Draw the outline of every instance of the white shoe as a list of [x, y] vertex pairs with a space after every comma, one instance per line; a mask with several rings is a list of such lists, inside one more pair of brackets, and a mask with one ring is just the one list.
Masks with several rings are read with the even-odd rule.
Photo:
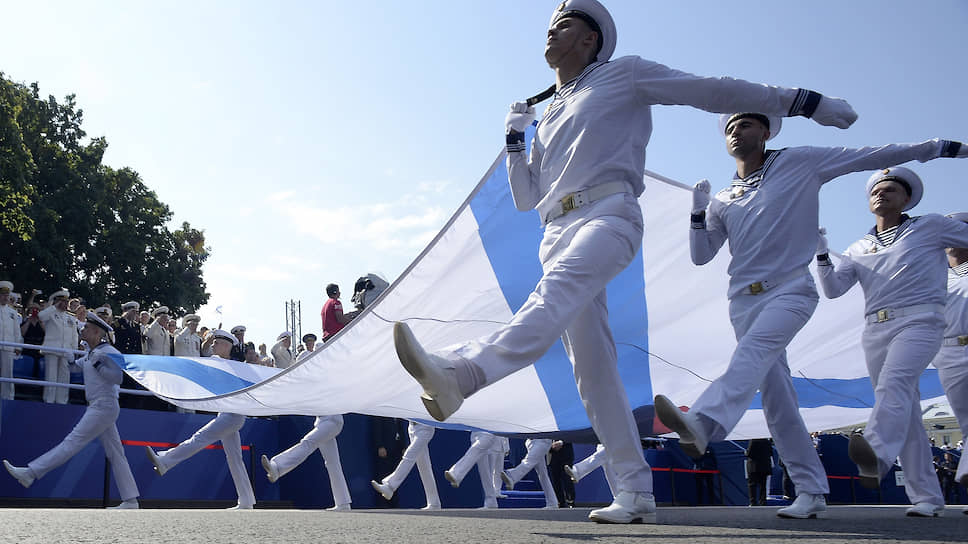
[[438, 421], [444, 421], [459, 409], [464, 399], [460, 392], [453, 363], [443, 358], [426, 352], [417, 341], [409, 327], [404, 323], [397, 321], [394, 325], [394, 341], [396, 352], [401, 363], [407, 371], [425, 389], [421, 399], [429, 414]]
[[442, 509], [441, 508], [441, 505], [437, 504], [429, 504], [424, 507], [419, 510], [431, 511], [438, 510]]
[[35, 480], [35, 477], [29, 467], [17, 467], [13, 465], [6, 460], [2, 460], [7, 471], [25, 488], [29, 488]]
[[669, 399], [663, 395], [657, 395], [654, 400], [654, 405], [657, 416], [664, 425], [679, 435], [679, 445], [682, 451], [692, 458], [698, 459], [704, 455], [708, 444], [708, 440], [697, 421], [696, 416], [687, 412], [683, 412]]
[[161, 459], [155, 451], [149, 446], [145, 446], [146, 450], [146, 454], [149, 459], [149, 461], [153, 464], [155, 472], [160, 476], [162, 476], [167, 472], [168, 468], [164, 464]]
[[816, 518], [817, 514], [826, 510], [826, 503], [824, 495], [820, 494], [815, 495], [803, 493], [805, 494], [799, 494], [791, 505], [777, 510], [777, 516], [784, 518], [792, 518], [801, 519]]
[[120, 503], [118, 506], [108, 507], [105, 509], [112, 510], [137, 509], [141, 509], [139, 503], [137, 499], [130, 499]]
[[514, 479], [510, 476], [507, 470], [502, 470], [500, 474], [501, 479], [504, 483], [507, 490], [513, 490], [515, 483]]
[[451, 470], [446, 470], [444, 473], [445, 479], [447, 479], [454, 488], [459, 488], [461, 481], [462, 480], [458, 480]]
[[607, 507], [590, 511], [589, 519], [599, 523], [627, 524], [632, 523], [655, 523], [656, 506], [654, 496], [648, 493], [621, 491], [615, 498], [611, 504]]
[[925, 502], [919, 502], [910, 507], [906, 511], [906, 516], [913, 517], [941, 517], [944, 513], [945, 506], [941, 505], [937, 505]]
[[236, 506], [225, 509], [228, 510], [252, 510], [255, 506], [251, 504], [237, 504]]
[[875, 489], [879, 488], [881, 479], [879, 471], [879, 462], [876, 453], [863, 435], [856, 433], [850, 436], [848, 447], [848, 458], [857, 465], [860, 484], [864, 487], [870, 489]]
[[334, 506], [326, 509], [329, 511], [334, 511], [338, 512], [349, 511], [351, 510], [351, 503], [344, 503], [342, 504], [338, 504]]
[[579, 476], [573, 466], [569, 465], [564, 465], [563, 470], [566, 474], [573, 482], [573, 483], [577, 483], [581, 480], [581, 476]]
[[371, 485], [375, 491], [382, 495], [385, 500], [391, 500], [393, 496], [395, 491], [392, 487], [385, 483], [376, 481], [377, 480], [371, 480]]
[[541, 508], [544, 510], [555, 510], [559, 509], [559, 505], [556, 503], [550, 503]]
[[271, 483], [275, 483], [279, 479], [280, 475], [277, 467], [272, 460], [268, 458], [264, 453], [261, 457], [261, 463], [263, 467], [266, 472], [268, 481]]

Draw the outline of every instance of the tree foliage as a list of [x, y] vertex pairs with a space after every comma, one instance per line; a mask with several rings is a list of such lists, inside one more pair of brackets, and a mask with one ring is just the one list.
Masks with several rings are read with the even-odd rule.
[[0, 72], [0, 279], [10, 279], [21, 293], [37, 287], [48, 294], [63, 285], [92, 304], [111, 303], [114, 308], [129, 299], [146, 304], [166, 304], [175, 313], [191, 313], [208, 300], [201, 267], [209, 255], [203, 233], [186, 222], [172, 232], [167, 226], [173, 213], [142, 180], [137, 172], [129, 168], [114, 169], [101, 163], [108, 144], [104, 138], [93, 138], [85, 143], [85, 133], [81, 127], [83, 112], [70, 94], [59, 104], [53, 96], [42, 99], [37, 83], [27, 86], [7, 80]]

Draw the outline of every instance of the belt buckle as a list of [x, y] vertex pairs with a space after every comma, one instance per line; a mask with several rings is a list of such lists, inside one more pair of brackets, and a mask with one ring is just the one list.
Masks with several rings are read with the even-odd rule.
[[567, 213], [576, 209], [575, 200], [575, 196], [573, 193], [564, 197], [560, 200], [562, 207], [563, 213]]
[[882, 309], [877, 311], [876, 316], [877, 314], [877, 323], [887, 322], [890, 318], [887, 309]]
[[752, 295], [757, 295], [763, 292], [764, 290], [762, 282], [755, 282], [749, 286], [749, 290]]
[[968, 335], [957, 336], [958, 344], [960, 346], [968, 346]]

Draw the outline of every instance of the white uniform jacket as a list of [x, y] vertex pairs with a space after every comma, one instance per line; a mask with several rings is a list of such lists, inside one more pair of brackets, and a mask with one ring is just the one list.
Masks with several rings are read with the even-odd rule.
[[174, 338], [174, 355], [178, 356], [197, 357], [201, 356], [201, 338], [196, 334], [192, 332], [187, 328], [183, 328]]
[[144, 334], [146, 343], [146, 354], [151, 355], [171, 356], [170, 343], [170, 335], [166, 329], [155, 320], [150, 325], [146, 327]]

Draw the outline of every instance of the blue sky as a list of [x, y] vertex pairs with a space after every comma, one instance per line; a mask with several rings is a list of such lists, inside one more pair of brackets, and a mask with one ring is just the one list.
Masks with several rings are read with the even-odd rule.
[[[105, 136], [110, 145], [105, 161], [113, 167], [131, 166], [174, 212], [174, 226], [185, 220], [204, 230], [213, 253], [204, 273], [213, 299], [201, 312], [206, 325], [218, 324], [214, 306], [223, 306], [225, 325], [247, 324], [250, 339], [269, 343], [284, 327], [284, 300], [297, 299], [303, 303], [303, 330], [317, 332], [325, 283], [340, 283], [347, 307], [354, 278], [371, 271], [396, 278], [474, 187], [503, 145], [503, 118], [510, 102], [532, 95], [554, 81], [542, 55], [545, 29], [557, 1], [293, 2], [100, 2], [10, 3], [4, 7], [5, 30], [0, 35], [0, 71], [17, 82], [39, 82], [43, 94], [77, 94], [89, 136]], [[616, 56], [639, 55], [685, 71], [811, 89], [848, 99], [861, 117], [849, 131], [821, 127], [801, 117], [787, 121], [774, 145], [858, 146], [920, 141], [935, 137], [968, 140], [964, 36], [968, 31], [968, 2], [948, 0], [921, 3], [894, 1], [736, 2], [664, 2], [606, 1], [619, 27]], [[685, 107], [656, 107], [646, 168], [690, 184], [705, 176], [717, 190], [726, 184], [734, 169], [713, 115]], [[821, 193], [821, 218], [834, 248], [842, 249], [873, 224], [863, 195], [864, 173], [834, 180]], [[914, 167], [926, 182], [926, 195], [914, 213], [961, 211], [967, 208], [968, 161], [943, 159]]]

